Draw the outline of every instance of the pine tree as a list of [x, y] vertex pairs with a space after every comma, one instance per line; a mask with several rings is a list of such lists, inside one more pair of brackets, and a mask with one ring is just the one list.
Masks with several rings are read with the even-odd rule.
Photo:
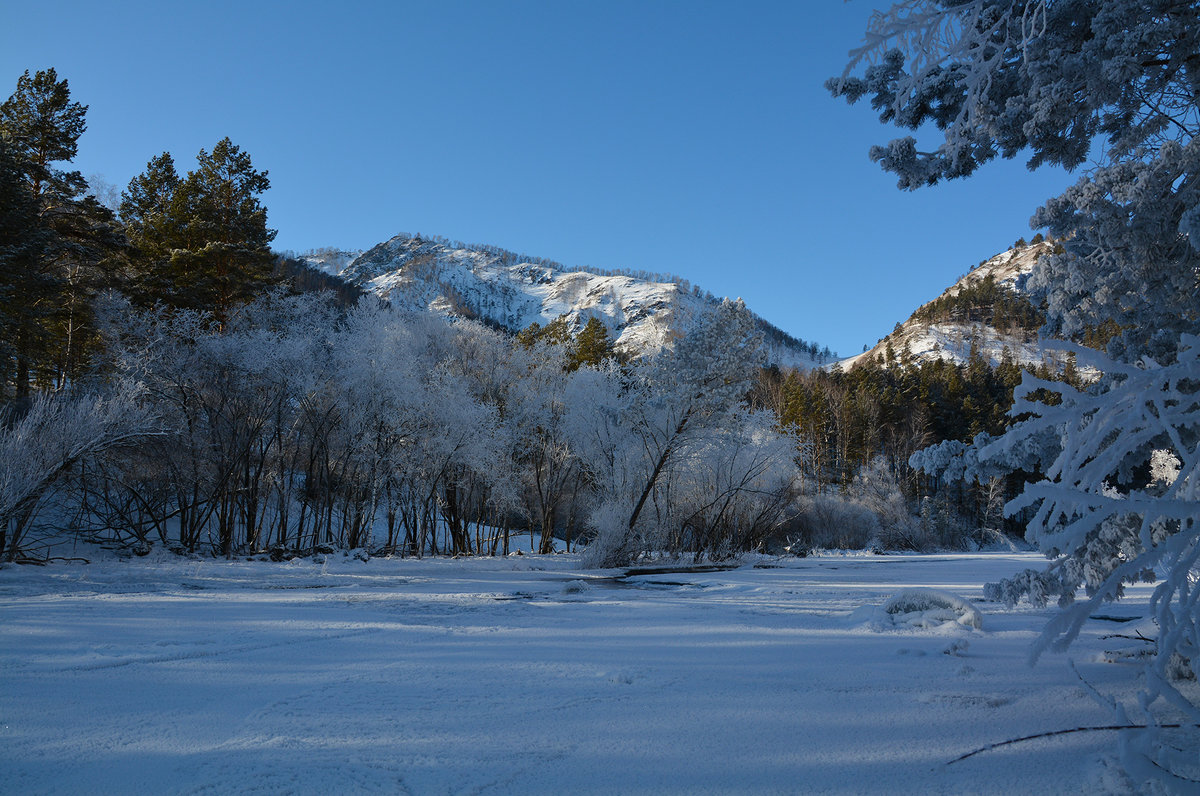
[[[530, 349], [536, 346], [573, 346], [573, 337], [565, 315], [561, 315], [544, 326], [535, 321], [517, 334], [517, 342], [526, 349]], [[567, 370], [574, 370], [577, 366], [572, 368], [568, 362]]]
[[576, 338], [567, 359], [567, 369], [572, 372], [582, 366], [597, 367], [607, 360], [613, 357], [613, 347], [608, 335], [607, 328], [599, 319], [593, 316], [579, 333]]
[[[59, 81], [55, 69], [37, 72], [32, 78], [27, 69], [19, 79], [16, 91], [0, 107], [0, 135], [6, 139], [17, 161], [22, 164], [24, 175], [34, 196], [43, 201], [48, 195], [66, 199], [73, 198], [85, 191], [86, 183], [78, 171], [65, 172], [55, 168], [56, 162], [71, 162], [76, 155], [78, 138], [86, 129], [85, 117], [87, 106], [71, 101], [68, 80]], [[56, 204], [52, 198], [47, 204]]]
[[267, 214], [258, 197], [270, 187], [267, 172], [254, 169], [250, 156], [225, 137], [211, 151], [201, 150], [197, 157], [197, 168], [180, 181], [169, 152], [152, 159], [144, 173], [133, 179], [122, 196], [122, 216], [129, 236], [136, 248], [135, 258], [145, 300], [160, 300], [172, 307], [205, 310], [223, 322], [234, 307], [247, 301], [272, 282], [274, 258], [269, 246], [277, 231], [267, 228]]
[[[43, 269], [43, 253], [47, 247], [49, 233], [40, 223], [38, 202], [4, 139], [0, 138], [0, 362], [2, 367], [0, 384], [13, 384], [12, 392], [19, 397], [27, 393], [30, 372], [36, 352], [46, 349], [44, 318], [48, 315], [57, 284]], [[0, 393], [0, 399], [9, 397], [6, 390]]]
[[36, 206], [37, 257], [23, 259], [25, 271], [12, 276], [26, 291], [12, 299], [30, 305], [20, 312], [28, 322], [13, 332], [16, 347], [15, 392], [18, 398], [27, 394], [32, 380], [62, 384], [79, 373], [86, 364], [86, 355], [96, 339], [91, 326], [90, 301], [97, 291], [114, 283], [114, 270], [124, 246], [112, 213], [86, 192], [87, 184], [79, 172], [59, 170], [58, 163], [71, 161], [77, 150], [77, 139], [85, 129], [86, 106], [70, 100], [69, 84], [50, 69], [31, 76], [27, 70], [18, 81], [17, 90], [0, 107], [0, 139], [4, 140], [11, 166], [17, 170]]
[[174, 285], [170, 275], [171, 249], [182, 247], [182, 232], [178, 216], [177, 197], [181, 181], [169, 152], [165, 152], [149, 161], [146, 170], [131, 181], [121, 196], [120, 216], [131, 247], [132, 283], [129, 290], [133, 301], [148, 305], [158, 301], [171, 305], [182, 303], [173, 297]]

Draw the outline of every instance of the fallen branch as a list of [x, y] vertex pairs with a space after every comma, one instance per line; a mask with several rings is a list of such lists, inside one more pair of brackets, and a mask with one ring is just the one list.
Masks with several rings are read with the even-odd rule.
[[13, 560], [13, 563], [21, 565], [32, 565], [43, 566], [47, 563], [53, 561], [76, 562], [81, 562], [85, 564], [90, 564], [89, 559], [78, 557], [57, 557], [35, 558], [22, 556]]
[[1116, 639], [1124, 639], [1140, 641], [1151, 644], [1155, 643], [1155, 639], [1148, 638], [1139, 632], [1134, 636], [1123, 634], [1113, 634], [1105, 635], [1100, 637], [1101, 640]]
[[1200, 724], [1179, 724], [1138, 725], [1127, 724], [1080, 727], [1069, 729], [1044, 732], [994, 743], [967, 753], [946, 763], [947, 766], [964, 760], [980, 753], [1021, 742], [1082, 732], [1092, 732], [1130, 730], [1156, 728], [1161, 729], [1200, 728]]

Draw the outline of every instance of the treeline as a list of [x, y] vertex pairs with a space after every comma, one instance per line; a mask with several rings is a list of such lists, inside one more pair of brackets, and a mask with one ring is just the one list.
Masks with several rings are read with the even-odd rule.
[[[968, 442], [980, 433], [998, 435], [1010, 426], [1014, 390], [1027, 370], [1045, 380], [1082, 385], [1071, 359], [1061, 367], [1045, 362], [1035, 367], [1021, 367], [1007, 350], [998, 364], [993, 367], [973, 345], [967, 364], [938, 359], [919, 363], [870, 358], [850, 370], [764, 371], [752, 397], [755, 405], [772, 408], [784, 427], [800, 440], [800, 467], [816, 493], [853, 498], [866, 478], [875, 490], [882, 488], [902, 493], [907, 509], [893, 511], [908, 518], [889, 545], [919, 549], [933, 545], [958, 546], [969, 540], [987, 542], [985, 530], [1017, 532], [1017, 524], [1004, 522], [999, 510], [1007, 498], [1015, 495], [1027, 473], [983, 484], [945, 484], [910, 467], [909, 460], [916, 451], [949, 440]], [[1045, 394], [1044, 400], [1054, 402], [1054, 394]]]
[[544, 553], [586, 539], [592, 564], [626, 564], [647, 552], [720, 558], [760, 547], [782, 520], [796, 491], [794, 441], [777, 429], [772, 415], [743, 406], [761, 356], [751, 316], [742, 304], [726, 302], [705, 317], [670, 351], [618, 367], [597, 330], [561, 339], [532, 332], [519, 340], [468, 321], [454, 322], [365, 300], [343, 312], [329, 298], [272, 293], [217, 318], [212, 313], [164, 308], [139, 310], [121, 299], [110, 300], [96, 315], [105, 341], [95, 381], [67, 393], [45, 393], [0, 433], [5, 478], [0, 493], [4, 556], [15, 561], [37, 549], [39, 521], [144, 553], [153, 546], [228, 556], [266, 553], [280, 557], [338, 548], [407, 555], [509, 553], [514, 533], [528, 534], [533, 549]]
[[197, 155], [195, 168], [180, 176], [170, 153], [159, 154], [121, 193], [119, 216], [96, 200], [80, 172], [63, 168], [75, 157], [78, 139], [86, 128], [86, 106], [71, 100], [68, 82], [51, 69], [21, 76], [15, 92], [0, 107], [0, 290], [0, 401], [27, 404], [33, 390], [63, 389], [89, 372], [102, 344], [93, 310], [99, 296], [117, 290], [138, 306], [209, 312], [218, 322], [266, 288], [279, 283], [284, 270], [268, 246], [276, 233], [266, 227], [266, 211], [258, 199], [269, 186], [266, 172], [254, 169], [249, 156], [227, 138]]

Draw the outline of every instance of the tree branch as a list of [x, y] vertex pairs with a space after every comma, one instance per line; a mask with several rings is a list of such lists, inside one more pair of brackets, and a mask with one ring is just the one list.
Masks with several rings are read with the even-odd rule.
[[1200, 724], [1176, 724], [1136, 725], [1128, 724], [1091, 726], [1044, 732], [993, 743], [964, 754], [944, 764], [948, 766], [987, 751], [1027, 741], [1076, 733], [1085, 732], [1117, 731], [1126, 730], [1141, 730], [1153, 728], [1163, 729], [1200, 728]]

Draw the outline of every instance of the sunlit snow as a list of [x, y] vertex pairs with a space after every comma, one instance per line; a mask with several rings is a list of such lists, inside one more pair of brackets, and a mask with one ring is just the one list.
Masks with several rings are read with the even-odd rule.
[[[575, 331], [593, 317], [603, 322], [618, 349], [635, 354], [657, 351], [667, 344], [700, 313], [711, 310], [717, 300], [659, 275], [634, 276], [567, 269], [547, 261], [535, 261], [492, 247], [466, 248], [445, 240], [398, 235], [345, 262], [330, 254], [304, 256], [315, 269], [337, 273], [349, 282], [405, 308], [473, 318], [517, 332], [535, 322], [545, 325], [563, 316]], [[776, 365], [808, 369], [819, 364], [810, 353], [780, 340], [768, 339], [765, 346], [768, 360]]]

